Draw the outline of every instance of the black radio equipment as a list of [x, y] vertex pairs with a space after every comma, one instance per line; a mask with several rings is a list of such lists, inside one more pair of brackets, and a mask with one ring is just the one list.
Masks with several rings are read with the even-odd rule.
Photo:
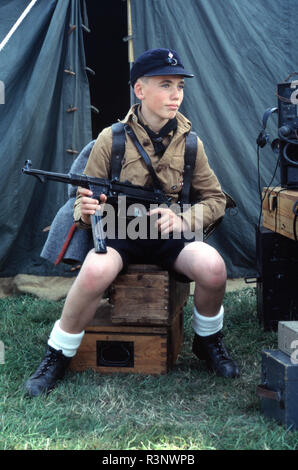
[[280, 155], [281, 186], [289, 188], [298, 187], [298, 106], [297, 91], [298, 81], [294, 81], [290, 83], [279, 84], [277, 88], [278, 100], [278, 137], [280, 141], [279, 147]]
[[274, 152], [279, 152], [280, 178], [280, 183], [282, 187], [290, 189], [298, 188], [298, 80], [279, 84], [277, 86], [278, 107], [268, 108], [265, 112], [263, 118], [263, 127], [257, 139], [258, 146], [262, 148], [268, 143], [269, 139], [265, 131], [268, 119], [271, 114], [278, 112], [278, 138], [273, 141], [271, 145]]

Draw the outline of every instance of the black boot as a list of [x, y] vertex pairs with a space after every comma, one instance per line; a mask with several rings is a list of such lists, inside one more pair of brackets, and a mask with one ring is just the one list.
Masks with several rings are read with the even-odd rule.
[[192, 351], [199, 359], [206, 360], [208, 367], [212, 370], [218, 375], [224, 377], [234, 378], [239, 376], [239, 372], [238, 367], [230, 356], [225, 347], [222, 340], [223, 335], [220, 331], [212, 335], [204, 337], [196, 334], [193, 341]]
[[34, 374], [29, 378], [25, 384], [25, 388], [27, 392], [30, 396], [37, 396], [43, 393], [47, 393], [51, 391], [55, 386], [58, 380], [62, 379], [71, 360], [72, 359], [63, 355], [61, 349], [59, 351], [48, 345], [45, 356], [43, 360], [39, 366]]

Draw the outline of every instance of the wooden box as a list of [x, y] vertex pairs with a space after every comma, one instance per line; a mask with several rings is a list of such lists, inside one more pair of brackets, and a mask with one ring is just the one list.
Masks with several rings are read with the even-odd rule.
[[184, 325], [183, 309], [189, 294], [189, 284], [175, 281], [168, 273], [153, 265], [131, 265], [127, 273], [119, 276], [111, 286], [109, 298], [105, 299], [102, 303], [90, 325], [86, 328], [84, 338], [78, 351], [71, 363], [71, 370], [82, 370], [90, 368], [102, 373], [113, 373], [117, 372], [151, 374], [166, 374], [175, 363], [183, 341]]
[[126, 274], [119, 275], [110, 287], [111, 318], [112, 324], [143, 325], [169, 325], [172, 316], [183, 308], [189, 295], [189, 283], [183, 283], [176, 280], [165, 270], [161, 270], [158, 266], [152, 265], [130, 265]]
[[[298, 358], [298, 321], [280, 321], [278, 324], [278, 349], [282, 351], [289, 356]], [[297, 355], [296, 353], [297, 350]]]
[[148, 326], [116, 325], [111, 322], [110, 307], [108, 303], [99, 309], [92, 323], [86, 328], [82, 343], [76, 355], [72, 360], [70, 368], [78, 371], [90, 368], [101, 373], [115, 373], [119, 372], [149, 374], [166, 374], [175, 363], [183, 341], [183, 334], [184, 330], [182, 309], [172, 316], [168, 325], [160, 326]]
[[294, 210], [298, 215], [298, 190], [286, 190], [281, 187], [277, 187], [273, 188], [269, 187], [263, 189], [262, 198], [263, 196], [262, 210], [263, 226], [268, 229], [285, 236], [295, 241], [294, 222], [296, 226], [296, 233], [298, 236], [298, 217], [295, 218]]
[[289, 356], [279, 350], [262, 350], [262, 383], [257, 387], [257, 392], [261, 399], [261, 408], [264, 415], [268, 417], [276, 420], [287, 428], [294, 429], [298, 429], [298, 364], [293, 364]]

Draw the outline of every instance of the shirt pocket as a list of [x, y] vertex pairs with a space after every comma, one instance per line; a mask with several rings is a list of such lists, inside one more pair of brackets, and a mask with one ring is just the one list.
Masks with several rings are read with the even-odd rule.
[[171, 193], [177, 193], [181, 191], [183, 180], [184, 158], [181, 158], [181, 156], [172, 156], [172, 157], [169, 163], [168, 171], [166, 177], [166, 182], [167, 190]]
[[148, 179], [149, 171], [144, 166], [141, 155], [132, 155], [126, 154], [124, 158], [122, 163], [122, 167], [120, 175], [120, 180], [123, 181], [127, 180], [136, 185], [145, 185]]

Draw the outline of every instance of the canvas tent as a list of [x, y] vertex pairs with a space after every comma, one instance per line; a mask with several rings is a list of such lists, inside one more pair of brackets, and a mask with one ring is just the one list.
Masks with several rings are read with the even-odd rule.
[[[49, 226], [58, 210], [67, 199], [67, 187], [53, 183], [43, 185], [20, 172], [26, 158], [32, 160], [35, 168], [66, 173], [80, 150], [105, 126], [124, 116], [130, 101], [128, 52], [127, 43], [121, 39], [127, 35], [126, 1], [112, 0], [108, 3], [76, 0], [16, 0], [12, 2], [4, 0], [0, 4], [0, 45], [7, 36], [26, 8], [31, 5], [30, 10], [0, 51], [0, 82], [4, 87], [5, 99], [0, 106], [1, 213], [0, 218], [0, 278], [22, 274], [72, 276], [68, 266], [54, 266], [41, 258], [40, 253], [47, 236], [45, 228]], [[275, 86], [297, 68], [297, 29], [295, 22], [296, 0], [130, 0], [134, 57], [149, 48], [170, 47], [179, 51], [186, 68], [195, 74], [195, 78], [187, 81], [185, 99], [181, 109], [192, 121], [194, 129], [202, 139], [211, 164], [224, 188], [237, 201], [237, 214], [228, 214], [210, 242], [224, 255], [230, 277], [255, 276], [255, 232], [260, 210], [256, 147], [256, 138], [260, 130], [263, 113], [268, 107], [276, 105]], [[259, 163], [261, 186], [266, 186], [271, 181], [277, 158], [268, 146], [261, 151]], [[277, 133], [276, 122], [273, 117], [268, 124], [268, 131], [274, 139]], [[93, 108], [98, 108], [98, 114], [92, 115]], [[278, 184], [279, 172], [273, 182]], [[89, 69], [97, 70], [95, 77]]]

